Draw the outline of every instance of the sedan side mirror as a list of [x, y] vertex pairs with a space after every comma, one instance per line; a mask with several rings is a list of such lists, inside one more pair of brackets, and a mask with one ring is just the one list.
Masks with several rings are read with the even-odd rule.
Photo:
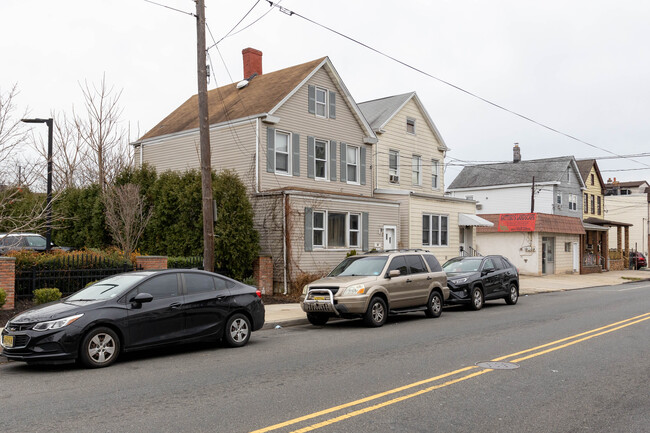
[[138, 305], [144, 303], [150, 302], [153, 300], [153, 296], [151, 294], [147, 293], [140, 293], [133, 297], [130, 301], [130, 302], [138, 304]]
[[388, 274], [388, 278], [399, 277], [401, 274], [400, 270], [396, 269], [392, 270], [390, 270]]

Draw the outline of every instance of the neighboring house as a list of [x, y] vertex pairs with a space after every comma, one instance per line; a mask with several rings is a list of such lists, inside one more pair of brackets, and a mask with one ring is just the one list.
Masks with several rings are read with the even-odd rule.
[[[606, 199], [605, 211], [608, 218], [627, 223], [632, 224], [629, 230], [629, 245], [632, 250], [643, 252], [647, 259], [650, 248], [650, 184], [645, 181], [619, 182], [614, 177], [614, 180], [609, 179], [605, 185]], [[620, 234], [616, 226], [609, 229], [610, 245], [618, 244], [620, 238], [624, 243], [624, 234]]]
[[[570, 156], [522, 161], [520, 148], [516, 144], [513, 149], [513, 161], [507, 163], [479, 164], [464, 167], [448, 188], [447, 191], [452, 197], [474, 199], [477, 203], [478, 214], [514, 213], [535, 212], [581, 218], [583, 213], [582, 192], [586, 187], [581, 177], [574, 157]], [[533, 206], [533, 190], [534, 192], [534, 209]]]
[[[255, 211], [255, 227], [260, 232], [261, 254], [272, 257], [275, 289], [287, 291], [289, 282], [306, 273], [323, 273], [330, 270], [352, 250], [364, 251], [387, 246], [383, 236], [387, 229], [396, 228], [395, 239], [399, 237], [399, 202], [375, 198], [373, 181], [375, 177], [372, 158], [376, 136], [347, 89], [328, 57], [266, 74], [262, 73], [262, 52], [250, 48], [243, 50], [245, 80], [208, 91], [212, 167], [217, 171], [235, 169], [248, 188]], [[199, 138], [196, 94], [134, 143], [136, 161], [152, 164], [158, 171], [199, 169]]]
[[477, 229], [478, 245], [479, 249], [488, 251], [492, 254], [499, 254], [507, 257], [519, 270], [522, 274], [533, 275], [557, 274], [579, 272], [581, 268], [581, 250], [579, 246], [585, 231], [579, 218], [539, 213], [518, 213], [514, 214], [481, 214], [481, 217], [494, 223], [494, 227], [481, 227]]
[[461, 254], [471, 254], [475, 252], [475, 226], [492, 226], [489, 222], [475, 216], [475, 201], [444, 196], [444, 160], [447, 147], [441, 135], [415, 92], [359, 103], [359, 107], [377, 135], [378, 143], [374, 146], [373, 161], [376, 168], [374, 172], [375, 196], [400, 203], [400, 219], [398, 227], [385, 229], [384, 234], [385, 241], [399, 231], [397, 248], [422, 248], [432, 251], [442, 262]]
[[[586, 187], [583, 194], [584, 211], [583, 216], [583, 222], [586, 232], [582, 246], [584, 259], [583, 272], [599, 272], [603, 270], [618, 270], [627, 268], [627, 263], [629, 255], [629, 231], [631, 224], [613, 220], [613, 216], [609, 214], [605, 216], [606, 211], [605, 196], [605, 186], [596, 159], [591, 159], [576, 160], [582, 177]], [[617, 235], [614, 239], [610, 239], [609, 233], [613, 228]]]

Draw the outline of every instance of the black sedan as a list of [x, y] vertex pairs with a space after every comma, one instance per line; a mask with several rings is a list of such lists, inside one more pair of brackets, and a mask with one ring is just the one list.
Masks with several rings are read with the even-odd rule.
[[245, 345], [253, 331], [259, 330], [264, 324], [265, 312], [260, 292], [255, 288], [217, 274], [194, 270], [165, 270], [161, 271], [140, 271], [116, 275], [100, 281], [62, 300], [34, 308], [16, 316], [7, 323], [1, 335], [2, 355], [10, 359], [34, 363], [58, 363], [79, 360], [89, 368], [105, 367], [113, 363], [120, 353], [170, 344], [178, 344], [202, 340], [224, 340], [227, 345], [237, 347]]
[[504, 299], [510, 305], [516, 304], [519, 296], [519, 277], [518, 270], [503, 256], [492, 255], [484, 257], [457, 257], [449, 260], [443, 265], [443, 269], [447, 274], [447, 284], [450, 290], [450, 297], [447, 303], [462, 303], [469, 304], [475, 311], [482, 308], [486, 300], [497, 299]]

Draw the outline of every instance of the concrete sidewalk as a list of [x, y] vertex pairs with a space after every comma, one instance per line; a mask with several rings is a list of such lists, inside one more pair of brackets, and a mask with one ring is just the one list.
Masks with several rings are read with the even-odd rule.
[[[606, 286], [642, 280], [650, 280], [650, 270], [644, 267], [644, 270], [634, 271], [629, 270], [580, 275], [581, 274], [563, 274], [543, 276], [520, 276], [520, 296], [559, 291], [573, 290], [591, 287]], [[298, 303], [276, 304], [265, 305], [266, 313], [266, 320], [263, 329], [271, 329], [277, 326], [285, 327], [308, 323], [305, 314]]]

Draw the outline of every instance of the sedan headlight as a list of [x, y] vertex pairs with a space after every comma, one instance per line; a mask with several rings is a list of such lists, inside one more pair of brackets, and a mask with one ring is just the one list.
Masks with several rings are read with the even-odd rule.
[[362, 284], [356, 284], [345, 288], [341, 294], [342, 296], [363, 294], [365, 291], [365, 286]]
[[450, 280], [451, 283], [456, 285], [465, 283], [469, 279], [466, 277], [464, 278], [462, 278]]
[[69, 325], [83, 316], [83, 314], [79, 314], [77, 315], [71, 316], [51, 321], [37, 323], [33, 328], [33, 330], [38, 331], [42, 331], [59, 329]]

